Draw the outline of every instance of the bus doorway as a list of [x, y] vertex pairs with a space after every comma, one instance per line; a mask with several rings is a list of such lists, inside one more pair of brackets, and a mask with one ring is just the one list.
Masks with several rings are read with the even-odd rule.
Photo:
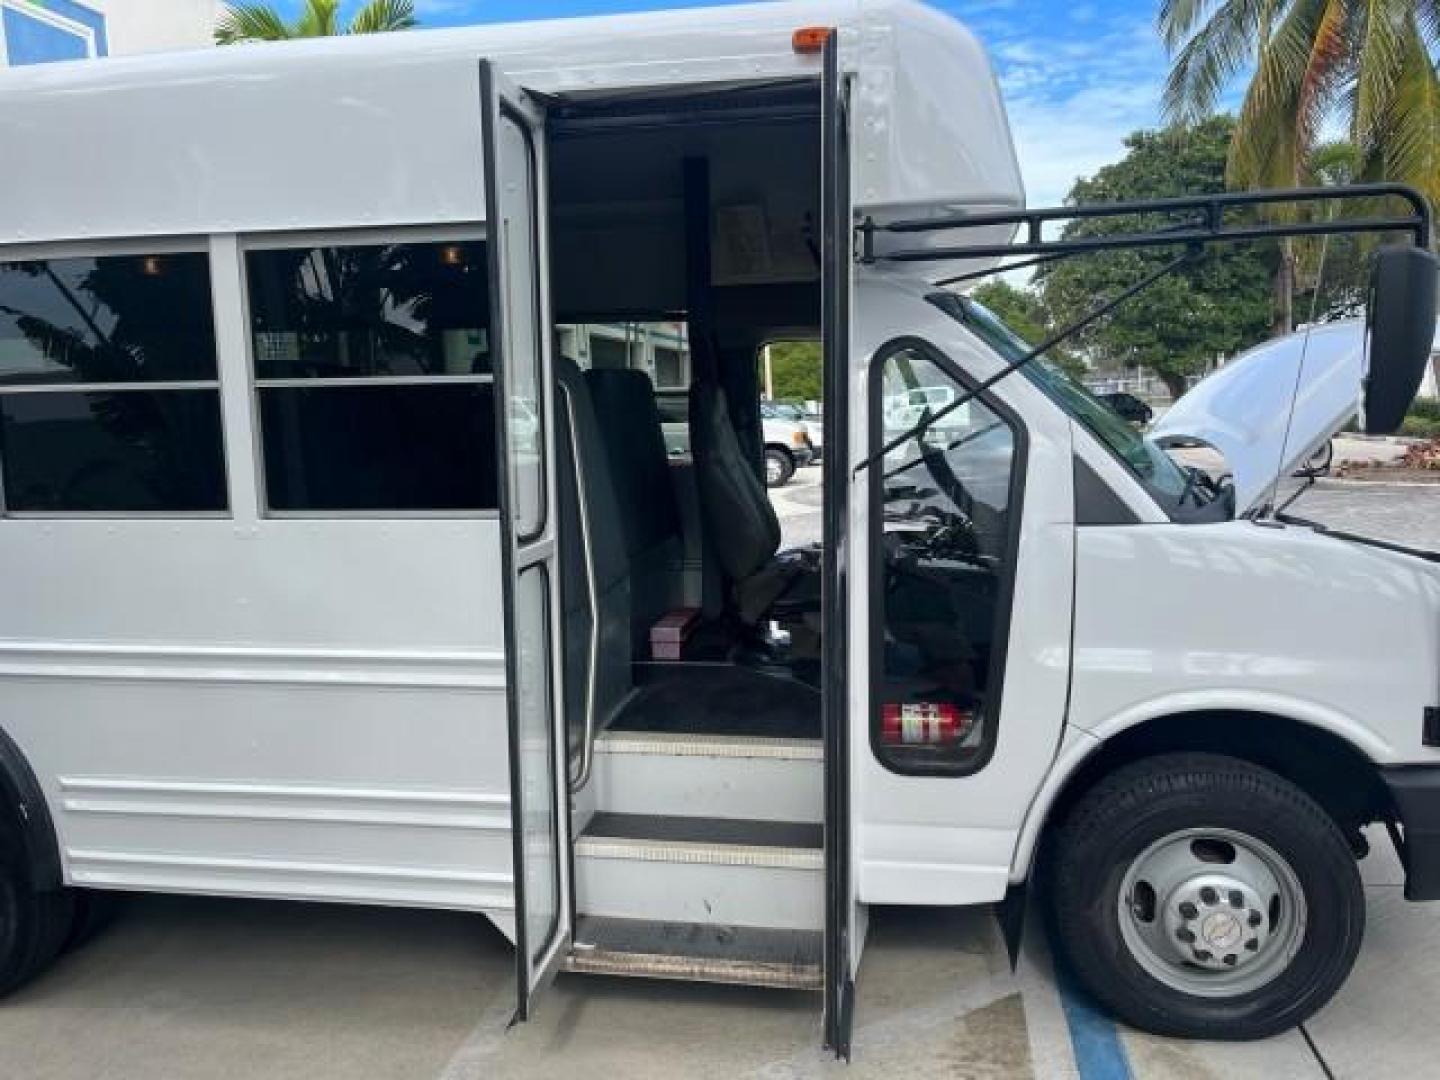
[[[839, 144], [821, 133], [838, 119], [814, 79], [718, 92], [554, 105], [548, 118], [550, 263], [554, 312], [556, 447], [565, 714], [574, 872], [575, 941], [565, 964], [574, 971], [822, 990], [843, 952], [843, 987], [851, 980], [850, 936], [834, 927], [829, 881], [842, 880], [845, 842], [829, 813], [845, 780], [827, 738], [845, 712], [845, 680], [826, 651], [833, 584], [842, 574], [830, 541], [844, 525], [844, 485], [827, 489], [827, 528], [823, 543], [787, 552], [765, 486], [756, 356], [776, 336], [822, 338], [831, 357], [843, 357], [844, 301], [825, 299], [848, 286], [848, 201], [837, 211]], [[843, 454], [844, 399], [826, 408], [827, 434]], [[827, 996], [827, 1016], [849, 1014], [834, 994]]]

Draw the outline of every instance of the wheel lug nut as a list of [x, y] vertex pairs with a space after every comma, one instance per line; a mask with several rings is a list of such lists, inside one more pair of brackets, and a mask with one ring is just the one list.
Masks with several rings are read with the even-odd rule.
[[1210, 961], [1212, 958], [1212, 954], [1206, 950], [1194, 950], [1194, 956], [1197, 961], [1206, 962]]
[[1194, 933], [1187, 928], [1180, 928], [1176, 933], [1177, 938], [1182, 942], [1189, 944], [1196, 940]]
[[1229, 905], [1233, 908], [1239, 909], [1243, 907], [1244, 902], [1242, 894], [1237, 890], [1231, 890], [1228, 894]]
[[1198, 909], [1194, 903], [1187, 901], [1179, 905], [1179, 912], [1182, 917], [1187, 920], [1194, 919], [1198, 914]]
[[1202, 902], [1207, 905], [1214, 905], [1218, 899], [1218, 894], [1214, 888], [1207, 886], [1201, 889], [1200, 897]]
[[1247, 951], [1254, 952], [1258, 950], [1258, 939], [1253, 938], [1246, 941], [1244, 946]]
[[1224, 964], [1232, 967], [1236, 965], [1238, 961], [1238, 958], [1236, 954], [1227, 954], [1223, 959]]
[[1249, 913], [1247, 921], [1250, 927], [1254, 928], [1260, 926], [1263, 920], [1261, 914], [1257, 911], [1252, 909]]

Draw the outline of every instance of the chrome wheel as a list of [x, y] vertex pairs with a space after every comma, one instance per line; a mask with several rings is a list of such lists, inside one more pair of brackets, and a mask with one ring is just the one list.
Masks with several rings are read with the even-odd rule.
[[788, 478], [789, 471], [787, 462], [778, 453], [773, 451], [766, 454], [764, 462], [766, 486], [771, 487], [781, 486]]
[[1133, 860], [1123, 879], [1118, 900], [1121, 935], [1133, 959], [1150, 975], [1171, 989], [1207, 998], [1236, 997], [1260, 988], [1279, 976], [1289, 965], [1303, 942], [1307, 916], [1305, 896], [1294, 870], [1272, 847], [1253, 837], [1226, 829], [1193, 829], [1171, 834], [1150, 845]]

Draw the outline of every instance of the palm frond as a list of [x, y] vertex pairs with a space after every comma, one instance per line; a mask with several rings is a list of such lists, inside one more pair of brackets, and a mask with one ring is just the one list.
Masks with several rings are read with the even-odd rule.
[[414, 0], [368, 0], [352, 19], [347, 32], [352, 34], [385, 32], [409, 29], [417, 25]]
[[1196, 122], [1212, 112], [1219, 94], [1228, 82], [1254, 55], [1261, 21], [1273, 0], [1226, 0], [1211, 15], [1204, 25], [1187, 40], [1176, 55], [1163, 93], [1162, 108], [1167, 121]]
[[1352, 21], [1347, 0], [1326, 0], [1315, 30], [1297, 98], [1296, 139], [1307, 156], [1315, 143], [1318, 129], [1337, 92], [1347, 75], [1347, 60], [1350, 54], [1349, 31]]
[[1206, 18], [1217, 0], [1162, 0], [1157, 17], [1157, 28], [1168, 50], [1172, 52], [1193, 33], [1202, 20]]
[[1361, 0], [1359, 7], [1363, 11], [1364, 25], [1359, 38], [1356, 59], [1356, 85], [1355, 108], [1352, 118], [1352, 136], [1362, 144], [1368, 143], [1388, 111], [1402, 67], [1405, 63], [1409, 39], [1418, 33], [1413, 17], [1414, 0]]
[[214, 31], [214, 40], [217, 45], [227, 45], [244, 41], [267, 40], [281, 40], [292, 36], [289, 27], [279, 13], [267, 4], [257, 3], [225, 4]]
[[339, 0], [306, 0], [305, 7], [295, 25], [295, 37], [316, 37], [331, 36], [339, 33], [338, 12]]
[[1297, 3], [1292, 7], [1264, 47], [1238, 116], [1227, 166], [1227, 181], [1235, 187], [1294, 186], [1302, 176], [1308, 145], [1301, 140], [1300, 111], [1301, 96], [1315, 35], [1326, 6], [1322, 3]]
[[1384, 122], [1383, 135], [1376, 143], [1387, 179], [1409, 183], [1422, 190], [1433, 203], [1440, 202], [1440, 80], [1420, 33], [1407, 36], [1401, 69]]

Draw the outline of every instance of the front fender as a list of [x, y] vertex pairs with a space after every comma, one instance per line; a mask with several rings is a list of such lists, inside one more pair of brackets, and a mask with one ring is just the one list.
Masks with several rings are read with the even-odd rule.
[[1337, 737], [1371, 762], [1388, 760], [1394, 749], [1374, 731], [1351, 717], [1310, 701], [1264, 692], [1213, 690], [1170, 694], [1134, 705], [1087, 729], [1067, 724], [1060, 748], [1044, 781], [1029, 808], [1020, 831], [1010, 869], [1010, 882], [1015, 885], [1028, 879], [1042, 831], [1063, 791], [1087, 763], [1117, 736], [1156, 721], [1182, 718], [1187, 714], [1226, 712], [1250, 714], [1262, 723], [1267, 718], [1293, 721]]

